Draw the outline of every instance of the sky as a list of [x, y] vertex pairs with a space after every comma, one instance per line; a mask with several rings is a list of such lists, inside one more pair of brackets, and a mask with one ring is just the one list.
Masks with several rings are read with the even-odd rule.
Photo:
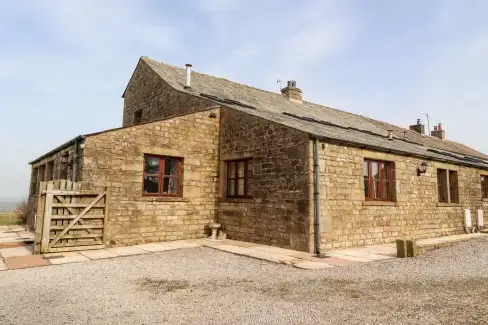
[[30, 171], [28, 162], [78, 135], [121, 126], [123, 107], [122, 93], [141, 55], [178, 66], [192, 63], [195, 70], [279, 93], [279, 81], [296, 80], [305, 100], [363, 115], [406, 127], [429, 114], [431, 126], [442, 121], [449, 139], [464, 143], [488, 154], [488, 143], [483, 135], [487, 125], [488, 107], [488, 0], [337, 0], [298, 1], [294, 0], [184, 0], [177, 1], [119, 0], [0, 1], [0, 197], [21, 198], [28, 194]]

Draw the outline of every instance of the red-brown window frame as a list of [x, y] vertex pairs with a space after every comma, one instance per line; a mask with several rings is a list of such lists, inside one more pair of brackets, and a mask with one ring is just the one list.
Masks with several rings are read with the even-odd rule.
[[[252, 198], [249, 192], [249, 174], [248, 170], [250, 161], [252, 164], [252, 158], [243, 159], [229, 160], [226, 161], [226, 198]], [[243, 179], [244, 183], [244, 195], [238, 195], [238, 187], [239, 179]], [[244, 163], [244, 177], [238, 177], [238, 167], [239, 163]], [[229, 185], [231, 180], [235, 181], [234, 182], [234, 195], [229, 194], [230, 187]], [[235, 163], [234, 174], [235, 175], [230, 175], [230, 170], [229, 166], [231, 163]], [[229, 176], [234, 176], [230, 178]]]
[[[369, 186], [368, 195], [370, 196], [366, 196], [366, 188], [365, 191], [365, 200], [370, 201], [394, 201], [394, 197], [393, 193], [394, 185], [393, 183], [394, 177], [393, 178], [394, 163], [392, 162], [370, 159], [364, 159], [364, 163], [368, 163], [368, 188]], [[379, 192], [381, 197], [383, 193], [383, 175], [379, 169], [380, 164], [384, 164], [384, 165], [387, 170], [388, 183], [388, 187], [387, 198], [375, 198], [373, 195], [374, 191], [373, 186], [372, 163], [377, 163], [378, 165], [379, 181], [378, 179], [379, 185]], [[367, 175], [363, 175], [363, 182], [364, 184], [364, 179]]]
[[488, 176], [486, 175], [482, 175], [480, 176], [481, 182], [481, 188], [482, 198], [488, 198]]
[[[142, 195], [145, 196], [170, 197], [182, 197], [182, 181], [181, 177], [182, 161], [183, 159], [179, 157], [166, 156], [150, 155], [144, 155], [143, 166], [142, 191]], [[164, 169], [165, 159], [173, 159], [178, 161], [178, 172], [177, 176], [166, 176], [172, 178], [177, 178], [177, 193], [173, 194], [163, 193], [164, 180], [165, 176], [164, 173]], [[144, 182], [146, 176], [155, 177], [153, 176], [158, 176], [159, 180], [159, 188], [158, 193], [144, 193]], [[147, 158], [155, 158], [159, 159], [159, 174], [147, 174], [145, 168], [145, 162]]]

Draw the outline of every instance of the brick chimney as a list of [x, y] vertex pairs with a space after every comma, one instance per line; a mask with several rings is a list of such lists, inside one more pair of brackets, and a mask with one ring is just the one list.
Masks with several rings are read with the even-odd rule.
[[281, 90], [282, 95], [288, 98], [292, 101], [298, 102], [302, 103], [302, 90], [296, 87], [296, 82], [297, 81], [293, 80], [287, 82], [287, 87], [286, 87], [282, 89]]
[[443, 123], [439, 123], [438, 126], [434, 126], [434, 130], [432, 131], [431, 132], [431, 136], [436, 137], [442, 140], [446, 140], [446, 131], [443, 129], [442, 124]]
[[425, 134], [425, 125], [421, 124], [421, 120], [419, 119], [417, 119], [417, 124], [413, 125], [410, 125], [409, 128], [411, 130], [421, 134]]

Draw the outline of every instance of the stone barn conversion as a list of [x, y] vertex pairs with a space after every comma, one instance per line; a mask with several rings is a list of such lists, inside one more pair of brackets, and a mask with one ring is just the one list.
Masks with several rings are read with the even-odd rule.
[[463, 233], [465, 229], [465, 209], [470, 209], [474, 226], [479, 215], [488, 210], [488, 156], [461, 144], [447, 140], [445, 131], [440, 124], [428, 135], [420, 121], [406, 129], [373, 119], [304, 101], [295, 81], [291, 81], [277, 94], [192, 71], [190, 65], [180, 69], [142, 56], [123, 94], [124, 106], [122, 127], [77, 137], [32, 161], [30, 200], [37, 203], [40, 182], [61, 179], [81, 183], [93, 188], [110, 187], [104, 243], [109, 246], [205, 237], [209, 235], [208, 223], [218, 221], [230, 239], [253, 242], [304, 251], [313, 251], [393, 242], [398, 238], [418, 239]]

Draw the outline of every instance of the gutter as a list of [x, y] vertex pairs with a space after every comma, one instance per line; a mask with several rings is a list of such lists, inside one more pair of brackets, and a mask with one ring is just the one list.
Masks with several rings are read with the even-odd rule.
[[314, 138], [314, 148], [313, 152], [314, 164], [313, 163], [314, 169], [314, 228], [314, 245], [315, 243], [314, 252], [315, 254], [320, 257], [320, 248], [321, 244], [320, 233], [320, 196], [319, 187], [320, 183], [319, 174], [319, 168], [318, 145], [318, 138]]

